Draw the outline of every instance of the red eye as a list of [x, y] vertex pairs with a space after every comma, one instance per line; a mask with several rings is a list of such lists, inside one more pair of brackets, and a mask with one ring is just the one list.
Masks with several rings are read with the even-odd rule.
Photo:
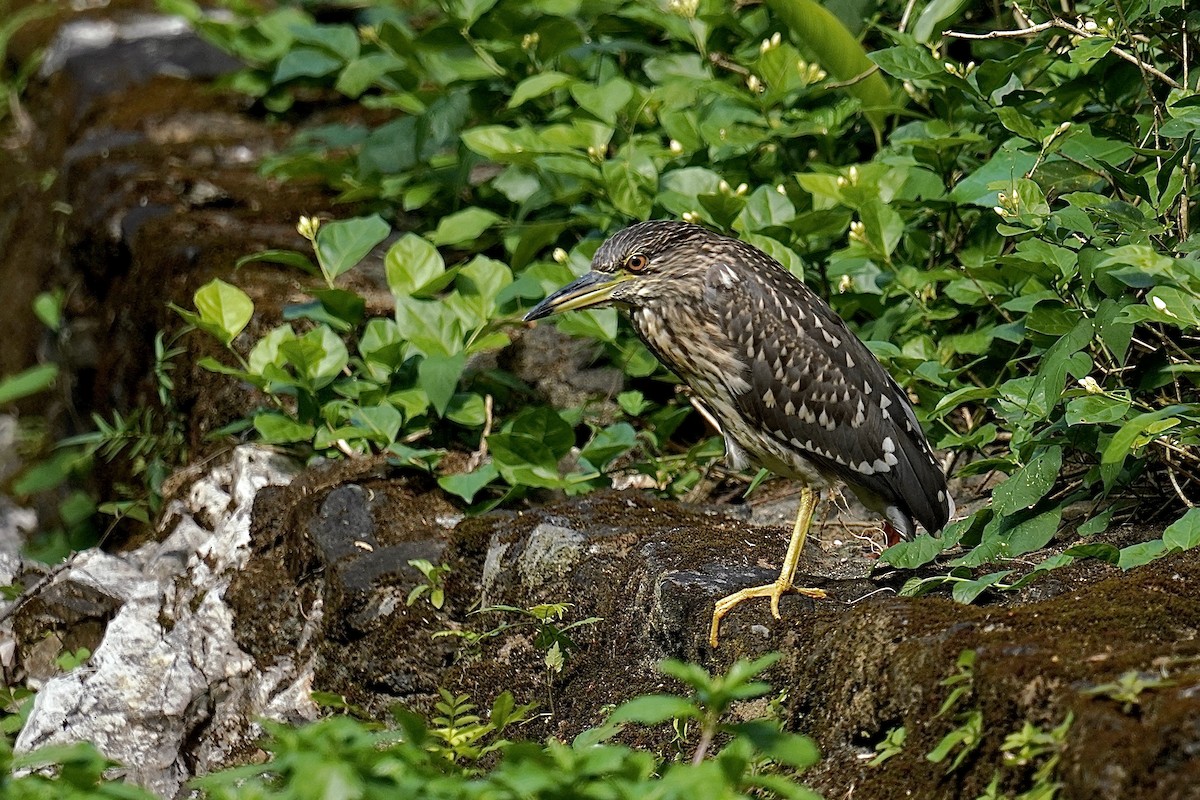
[[635, 254], [628, 257], [625, 263], [626, 268], [633, 272], [641, 272], [649, 265], [649, 259], [645, 256], [641, 254]]

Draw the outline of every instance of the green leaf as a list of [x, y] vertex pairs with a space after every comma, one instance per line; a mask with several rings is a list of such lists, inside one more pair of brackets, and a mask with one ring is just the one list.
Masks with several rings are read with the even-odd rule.
[[403, 235], [389, 250], [385, 258], [385, 266], [388, 285], [395, 295], [412, 295], [425, 286], [436, 280], [446, 272], [445, 264], [436, 247], [423, 238], [413, 233]]
[[348, 364], [348, 352], [342, 339], [327, 326], [318, 326], [301, 337], [280, 342], [279, 351], [296, 369], [301, 380], [313, 390], [320, 389], [332, 382]]
[[385, 404], [381, 405], [358, 407], [350, 416], [351, 425], [365, 429], [371, 432], [376, 440], [386, 445], [396, 441], [403, 422], [403, 415], [393, 406]]
[[431, 404], [439, 416], [444, 416], [451, 399], [457, 391], [458, 383], [466, 362], [466, 353], [445, 356], [439, 355], [428, 355], [418, 364], [419, 385], [426, 393]]
[[291, 326], [285, 324], [272, 329], [268, 334], [259, 339], [252, 349], [248, 357], [248, 364], [250, 372], [261, 376], [269, 364], [281, 368], [287, 359], [280, 351], [280, 346], [283, 342], [294, 340], [296, 336]]
[[795, 769], [805, 769], [820, 762], [820, 752], [814, 741], [808, 737], [781, 731], [777, 722], [763, 719], [733, 725], [729, 728], [735, 735], [743, 737], [750, 741], [759, 752], [776, 762]]
[[246, 264], [256, 262], [274, 263], [297, 268], [309, 274], [315, 275], [320, 274], [319, 270], [306, 255], [298, 251], [279, 249], [270, 249], [256, 252], [238, 259], [234, 268], [239, 269]]
[[472, 472], [449, 475], [445, 475], [438, 478], [438, 485], [447, 492], [459, 497], [468, 503], [472, 503], [477, 493], [499, 477], [499, 470], [491, 463], [487, 463]]
[[599, 431], [580, 453], [580, 458], [588, 463], [597, 471], [603, 471], [610, 463], [614, 459], [627, 452], [637, 444], [637, 434], [632, 426], [627, 423], [617, 423]]
[[946, 540], [922, 533], [910, 541], [902, 541], [890, 547], [881, 554], [879, 561], [901, 569], [914, 569], [932, 561], [946, 549], [949, 545]]
[[1064, 417], [1068, 425], [1095, 425], [1116, 422], [1122, 420], [1131, 408], [1131, 401], [1126, 398], [1118, 398], [1107, 395], [1090, 395], [1071, 399], [1067, 404]]
[[1142, 413], [1125, 423], [1116, 433], [1105, 448], [1101, 457], [1101, 464], [1121, 463], [1133, 449], [1136, 439], [1148, 430], [1153, 424], [1171, 416], [1189, 410], [1186, 406], [1173, 405], [1150, 412]]
[[323, 275], [330, 286], [337, 277], [355, 266], [391, 233], [391, 227], [378, 215], [362, 217], [322, 224], [317, 231], [315, 249]]
[[571, 95], [579, 105], [605, 123], [615, 124], [619, 113], [631, 102], [634, 96], [634, 86], [622, 77], [615, 77], [598, 86], [593, 86], [583, 83], [572, 83], [570, 87]]
[[1043, 548], [1053, 537], [1058, 529], [1062, 512], [1061, 508], [1056, 508], [1021, 522], [1004, 532], [1003, 542], [1005, 554], [1009, 557], [1014, 557]]
[[986, 589], [998, 583], [1014, 571], [1005, 570], [998, 572], [991, 573], [975, 580], [958, 582], [954, 583], [952, 590], [952, 597], [957, 602], [969, 605]]
[[14, 375], [8, 376], [0, 380], [0, 405], [11, 403], [19, 399], [42, 391], [53, 386], [59, 371], [57, 366], [53, 364], [45, 364], [32, 367]]
[[317, 48], [307, 47], [295, 47], [287, 52], [279, 62], [272, 77], [272, 82], [277, 85], [298, 78], [319, 78], [333, 73], [343, 66], [343, 60]]
[[564, 73], [553, 71], [547, 71], [532, 76], [521, 81], [516, 87], [507, 105], [509, 109], [517, 108], [530, 100], [540, 97], [562, 88], [572, 85], [576, 79]]
[[631, 144], [622, 148], [615, 158], [605, 161], [600, 170], [610, 198], [617, 210], [629, 217], [641, 220], [647, 218], [653, 205], [653, 199], [658, 180], [658, 170], [648, 154]]
[[653, 725], [672, 720], [695, 719], [700, 718], [700, 712], [694, 703], [679, 696], [664, 694], [642, 695], [622, 704], [609, 717], [609, 722], [616, 723], [636, 722], [640, 724]]
[[1200, 545], [1200, 508], [1190, 508], [1181, 518], [1167, 527], [1162, 536], [1163, 543], [1169, 549], [1187, 550]]
[[1168, 549], [1162, 539], [1156, 539], [1147, 542], [1131, 545], [1121, 549], [1118, 562], [1118, 566], [1123, 570], [1127, 570], [1144, 565], [1164, 555]]
[[254, 427], [263, 442], [280, 444], [311, 441], [315, 433], [314, 426], [299, 422], [282, 414], [271, 412], [264, 412], [254, 416]]
[[199, 313], [195, 323], [219, 339], [227, 347], [246, 326], [252, 317], [254, 309], [254, 304], [246, 293], [220, 279], [214, 279], [197, 290], [193, 298], [194, 305]]
[[523, 485], [546, 488], [559, 488], [564, 483], [557, 469], [558, 458], [542, 441], [526, 435], [501, 433], [489, 436], [487, 440], [494, 464], [504, 479], [512, 486]]
[[428, 236], [433, 245], [460, 245], [469, 242], [475, 242], [483, 233], [501, 219], [496, 213], [482, 208], [471, 207], [442, 218], [439, 222], [436, 231]]
[[575, 432], [559, 413], [552, 409], [544, 407], [533, 407], [522, 412], [510, 423], [509, 432], [534, 439], [544, 444], [554, 456], [556, 460], [568, 454], [575, 443]]
[[996, 513], [1005, 516], [1026, 508], [1030, 508], [1050, 491], [1058, 476], [1062, 463], [1062, 447], [1052, 447], [1040, 452], [1026, 464], [993, 491], [993, 502]]

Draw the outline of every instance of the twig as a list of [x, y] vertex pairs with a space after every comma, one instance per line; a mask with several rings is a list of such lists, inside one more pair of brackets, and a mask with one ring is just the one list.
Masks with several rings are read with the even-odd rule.
[[1189, 509], [1195, 507], [1195, 504], [1186, 496], [1181, 487], [1169, 462], [1167, 468], [1168, 477], [1177, 495], [1180, 499]]
[[846, 80], [824, 84], [825, 88], [834, 89], [845, 88], [860, 82], [871, 76], [879, 70], [878, 65], [874, 65], [865, 71], [853, 77]]
[[948, 37], [972, 40], [984, 40], [1002, 38], [1018, 38], [1032, 35], [1052, 28], [1057, 27], [1056, 19], [1025, 28], [1009, 30], [995, 30], [982, 34], [951, 31], [947, 31], [943, 34]]
[[[1017, 38], [1026, 37], [1053, 28], [1064, 30], [1085, 39], [1097, 38], [1098, 34], [1091, 33], [1059, 18], [1021, 29], [991, 31], [981, 34], [952, 31], [946, 31], [944, 35], [948, 37], [970, 40], [983, 40], [1005, 38]], [[1114, 44], [1109, 52], [1137, 66], [1142, 70], [1156, 77], [1174, 89], [1182, 88], [1178, 82], [1153, 66], [1143, 61], [1131, 53]]]

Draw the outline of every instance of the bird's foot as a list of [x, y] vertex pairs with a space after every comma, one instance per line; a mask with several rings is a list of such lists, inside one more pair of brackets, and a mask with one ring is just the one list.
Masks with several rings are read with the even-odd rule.
[[746, 600], [754, 598], [770, 598], [772, 614], [776, 619], [780, 619], [779, 601], [782, 596], [790, 591], [815, 599], [827, 598], [827, 594], [823, 589], [792, 586], [785, 582], [777, 581], [772, 583], [740, 590], [715, 602], [710, 631], [710, 645], [714, 648], [718, 647], [718, 633], [721, 620], [735, 607]]

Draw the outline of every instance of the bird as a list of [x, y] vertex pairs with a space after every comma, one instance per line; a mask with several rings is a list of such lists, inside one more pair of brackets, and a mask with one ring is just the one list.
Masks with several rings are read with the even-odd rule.
[[686, 221], [654, 220], [629, 225], [601, 243], [587, 273], [550, 294], [524, 315], [527, 322], [570, 311], [612, 304], [627, 311], [635, 333], [659, 361], [690, 387], [693, 401], [724, 437], [727, 462], [737, 471], [753, 464], [801, 483], [799, 508], [779, 576], [773, 583], [741, 589], [715, 602], [708, 641], [717, 648], [720, 622], [736, 605], [753, 598], [769, 598], [772, 615], [780, 619], [779, 600], [790, 590], [816, 599], [827, 596], [822, 589], [794, 586], [795, 574], [821, 488], [845, 484], [868, 508], [881, 515], [889, 544], [915, 536], [917, 522], [931, 534], [939, 533], [956, 512], [947, 481], [918, 420], [908, 396], [869, 349], [823, 299], [776, 260], [750, 244]]

